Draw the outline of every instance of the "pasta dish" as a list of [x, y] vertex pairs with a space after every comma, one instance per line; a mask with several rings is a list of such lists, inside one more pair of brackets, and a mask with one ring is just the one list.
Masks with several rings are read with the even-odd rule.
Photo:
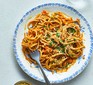
[[32, 52], [36, 50], [38, 50], [40, 53], [40, 62], [42, 66], [48, 70], [52, 71], [53, 72], [62, 72], [66, 71], [76, 62], [77, 58], [81, 57], [81, 56], [83, 53], [83, 48], [85, 47], [83, 43], [83, 34], [80, 30], [80, 20], [78, 19], [75, 20], [71, 17], [67, 15], [62, 12], [58, 11], [59, 12], [49, 12], [45, 10], [44, 9], [41, 13], [37, 14], [35, 18], [30, 20], [27, 22], [25, 27], [29, 30], [28, 31], [24, 33], [24, 37], [22, 41], [22, 50], [24, 54], [26, 59], [31, 63], [37, 64], [36, 63], [33, 59], [32, 59], [26, 56], [27, 52], [28, 54], [27, 50], [30, 50]]

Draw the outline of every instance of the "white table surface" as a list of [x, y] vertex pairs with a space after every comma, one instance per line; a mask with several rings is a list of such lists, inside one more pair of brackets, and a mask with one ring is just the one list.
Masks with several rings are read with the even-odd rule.
[[[13, 36], [15, 28], [17, 24], [22, 17], [27, 11], [36, 6], [40, 4], [48, 3], [51, 2], [55, 2], [65, 4], [69, 4], [64, 0], [0, 0], [0, 85], [14, 85], [15, 82], [22, 80], [26, 80], [32, 82], [32, 85], [46, 85], [44, 84], [39, 82], [31, 78], [26, 74], [23, 71], [19, 66], [15, 58], [13, 51]], [[88, 65], [84, 71], [78, 76], [70, 81], [67, 82], [63, 84], [56, 84], [59, 85], [93, 85], [93, 54], [92, 57]], [[89, 5], [88, 6], [86, 9], [78, 10], [88, 21], [91, 27], [93, 27], [93, 0], [88, 0]], [[93, 31], [93, 28], [92, 29]]]

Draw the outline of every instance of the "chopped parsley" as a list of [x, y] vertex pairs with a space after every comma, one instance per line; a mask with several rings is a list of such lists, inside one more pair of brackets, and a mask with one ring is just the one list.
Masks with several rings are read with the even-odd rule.
[[74, 55], [73, 54], [69, 54], [68, 56], [73, 57]]
[[68, 62], [65, 67], [66, 68], [68, 68], [70, 64]]
[[62, 39], [59, 40], [61, 44], [63, 41]]
[[62, 49], [58, 46], [55, 48], [60, 51]]
[[47, 28], [48, 27], [44, 25], [43, 28]]
[[65, 49], [64, 47], [61, 51], [61, 53], [65, 53]]
[[74, 28], [69, 28], [66, 30], [70, 33], [74, 34], [76, 31]]
[[56, 35], [58, 37], [60, 37], [60, 33], [57, 32]]
[[57, 43], [53, 40], [55, 39], [51, 39], [51, 43], [50, 41], [49, 46], [53, 46], [51, 45], [55, 44]]
[[50, 37], [50, 35], [48, 34], [45, 36]]
[[52, 40], [49, 44], [49, 46], [52, 46], [53, 44]]
[[55, 43], [57, 43], [53, 40], [55, 39], [51, 39], [52, 42]]
[[65, 49], [66, 45], [61, 45], [61, 49], [62, 47], [61, 52], [64, 53], [65, 53]]
[[76, 41], [76, 38], [74, 38], [74, 41]]

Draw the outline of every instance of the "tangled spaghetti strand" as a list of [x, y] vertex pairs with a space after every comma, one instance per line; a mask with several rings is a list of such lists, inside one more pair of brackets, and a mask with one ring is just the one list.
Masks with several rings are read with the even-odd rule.
[[24, 33], [24, 37], [22, 41], [22, 49], [26, 59], [31, 63], [35, 63], [36, 65], [36, 62], [32, 59], [26, 56], [27, 52], [28, 54], [27, 49], [28, 49], [32, 52], [36, 50], [37, 49], [40, 53], [40, 61], [42, 66], [47, 69], [53, 72], [55, 71], [57, 72], [61, 72], [65, 71], [73, 65], [77, 59], [77, 58], [81, 56], [83, 52], [83, 48], [85, 47], [83, 43], [83, 34], [84, 33], [80, 32], [80, 21], [79, 19], [73, 20], [72, 17], [69, 16], [61, 12], [55, 12], [51, 13], [45, 10], [44, 10], [39, 14], [34, 18], [35, 19], [29, 21], [26, 23], [26, 27], [28, 30], [28, 32]]

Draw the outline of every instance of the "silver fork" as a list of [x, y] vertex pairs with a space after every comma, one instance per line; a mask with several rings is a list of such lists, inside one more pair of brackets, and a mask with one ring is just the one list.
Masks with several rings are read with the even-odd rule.
[[32, 52], [29, 53], [28, 56], [35, 60], [38, 65], [39, 66], [45, 80], [46, 84], [47, 85], [52, 85], [48, 79], [44, 71], [43, 70], [39, 60], [40, 53], [37, 49], [36, 51]]

